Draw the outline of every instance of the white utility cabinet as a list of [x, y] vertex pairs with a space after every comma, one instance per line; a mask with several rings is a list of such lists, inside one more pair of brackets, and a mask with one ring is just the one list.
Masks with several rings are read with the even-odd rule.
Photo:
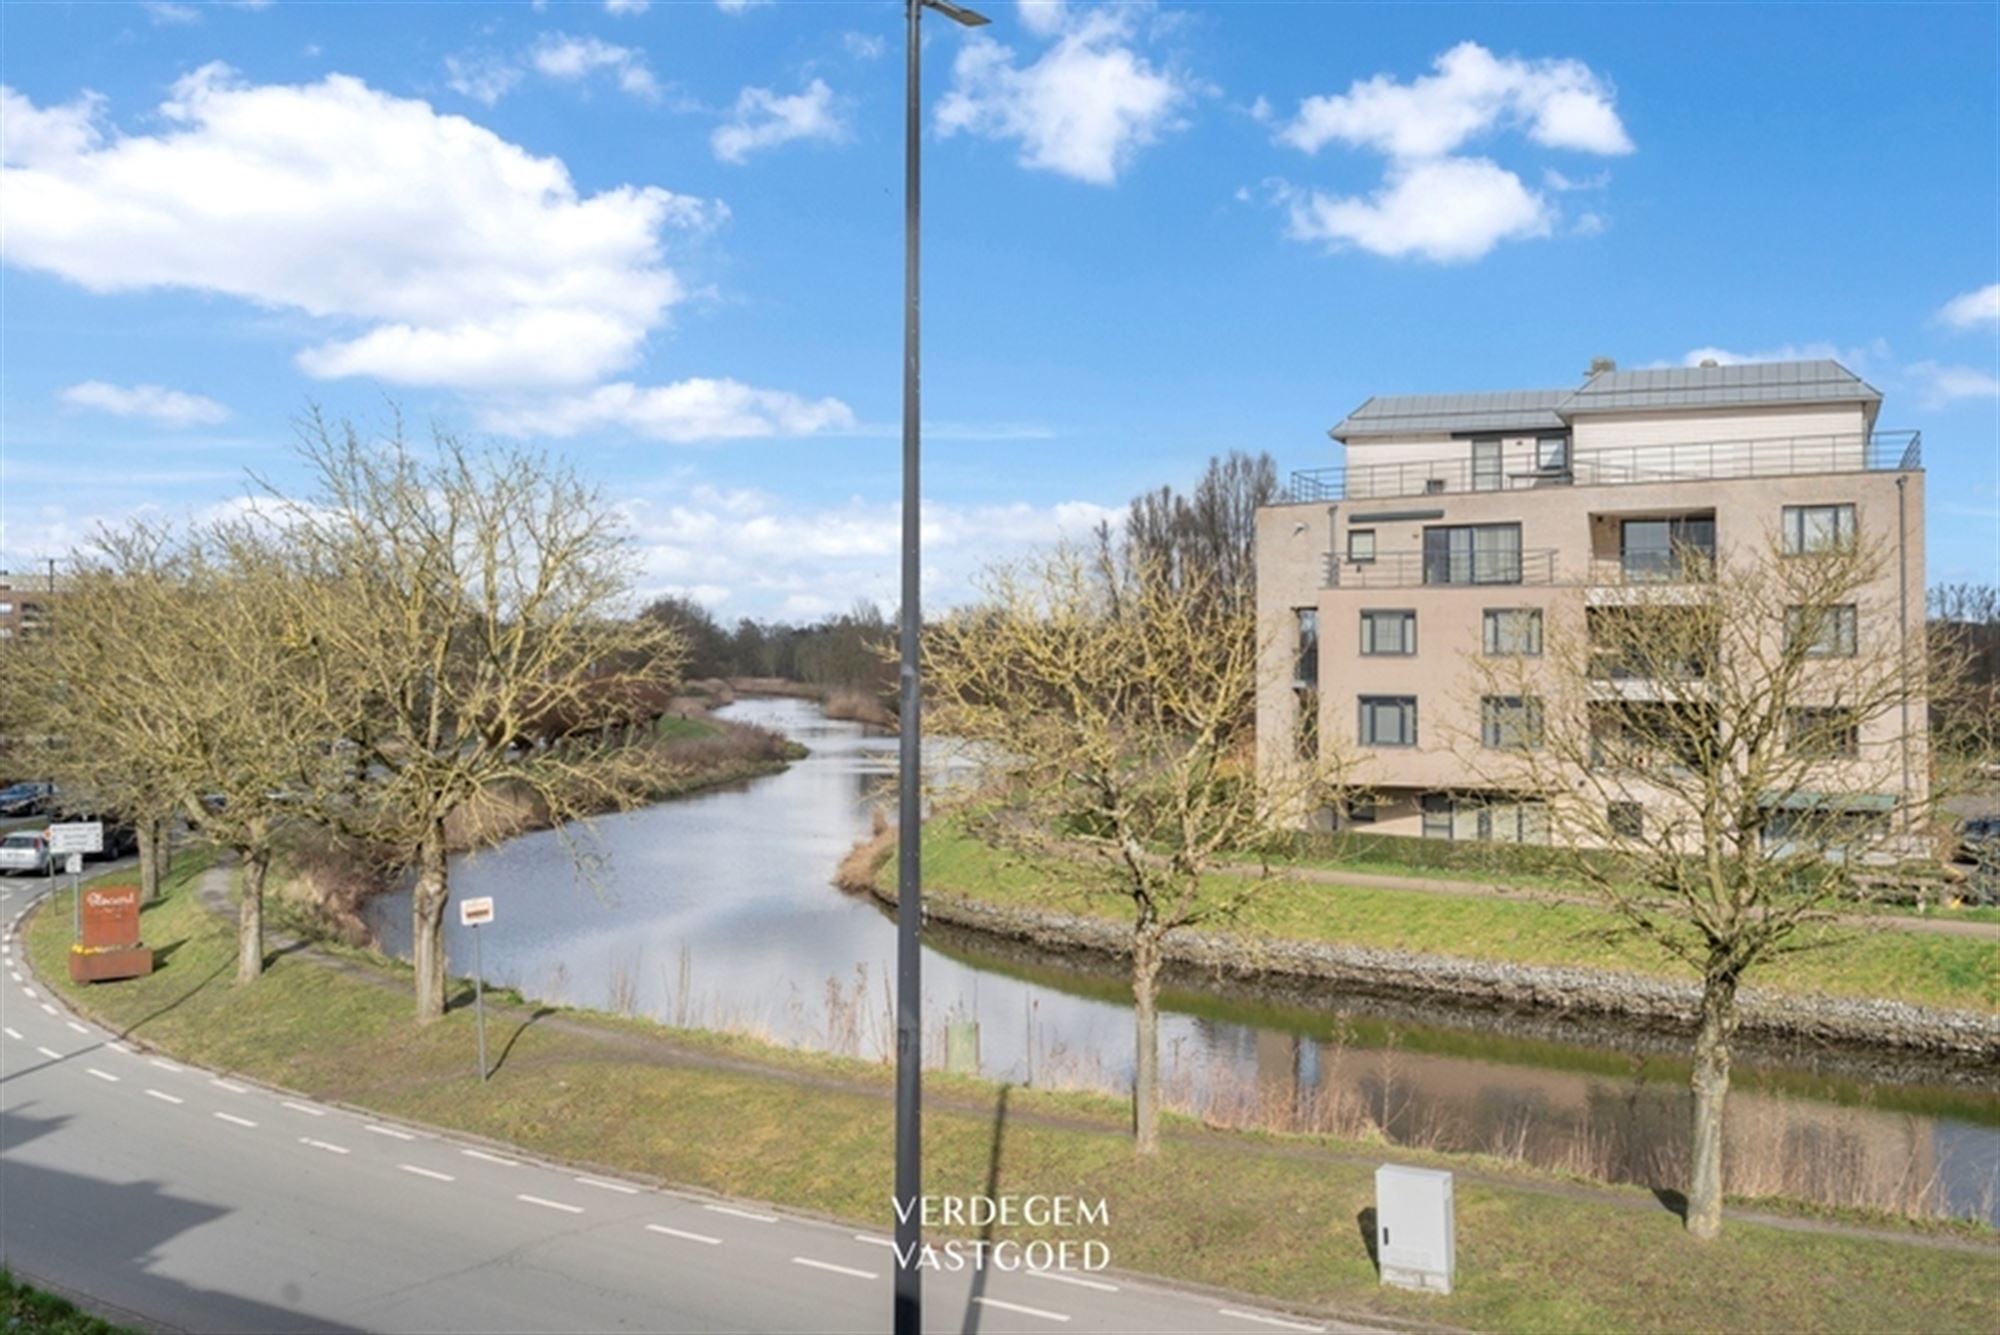
[[1382, 1164], [1376, 1173], [1376, 1241], [1381, 1283], [1387, 1285], [1450, 1294], [1455, 1274], [1455, 1228], [1452, 1173], [1445, 1171]]

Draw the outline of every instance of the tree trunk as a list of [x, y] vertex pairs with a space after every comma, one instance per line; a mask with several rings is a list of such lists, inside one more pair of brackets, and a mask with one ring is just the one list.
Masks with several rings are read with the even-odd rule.
[[159, 838], [160, 822], [150, 818], [142, 818], [136, 822], [139, 879], [142, 899], [148, 903], [159, 898], [161, 881], [160, 866], [162, 851]]
[[263, 972], [264, 945], [263, 928], [263, 896], [270, 855], [268, 850], [260, 850], [245, 857], [239, 909], [239, 955], [237, 981], [242, 984], [255, 981]]
[[1157, 996], [1162, 953], [1158, 930], [1144, 924], [1136, 928], [1133, 943], [1133, 984], [1136, 1037], [1134, 1090], [1135, 1152], [1150, 1156], [1158, 1152], [1159, 1096]]
[[440, 821], [421, 839], [418, 855], [418, 873], [412, 896], [412, 937], [417, 1023], [426, 1024], [442, 1018], [445, 1008], [446, 966], [443, 936], [444, 915], [448, 897], [447, 866], [443, 825]]
[[1713, 974], [1704, 980], [1701, 1021], [1691, 1082], [1694, 1098], [1693, 1155], [1685, 1221], [1688, 1232], [1700, 1240], [1712, 1240], [1720, 1233], [1723, 1195], [1724, 1115], [1730, 1080], [1731, 1057], [1730, 1042], [1737, 1025], [1736, 993], [1738, 981], [1732, 973]]

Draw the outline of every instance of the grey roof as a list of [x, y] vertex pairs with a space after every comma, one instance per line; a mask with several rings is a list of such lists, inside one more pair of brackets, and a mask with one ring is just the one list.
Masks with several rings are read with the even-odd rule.
[[1792, 403], [1861, 402], [1880, 403], [1881, 393], [1834, 360], [1819, 360], [1604, 372], [1593, 375], [1563, 405], [1564, 414]]
[[1520, 390], [1476, 393], [1373, 396], [1350, 414], [1329, 433], [1335, 437], [1450, 433], [1467, 431], [1560, 429], [1566, 424], [1556, 409], [1571, 393], [1566, 390]]
[[1596, 372], [1580, 388], [1370, 397], [1329, 432], [1335, 438], [1529, 431], [1564, 428], [1578, 414], [1798, 403], [1854, 402], [1879, 405], [1881, 393], [1834, 360], [1818, 360]]

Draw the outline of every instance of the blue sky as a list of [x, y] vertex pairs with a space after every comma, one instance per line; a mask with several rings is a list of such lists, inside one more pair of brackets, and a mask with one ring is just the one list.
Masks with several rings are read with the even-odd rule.
[[[2000, 579], [2000, 11], [1991, 6], [989, 5], [983, 34], [926, 22], [927, 596], [952, 601], [981, 562], [1086, 526], [1146, 486], [1189, 483], [1214, 451], [1271, 450], [1284, 470], [1338, 462], [1324, 429], [1370, 393], [1570, 385], [1596, 354], [1633, 366], [1721, 356], [1836, 355], [1886, 393], [1881, 425], [1925, 432], [1932, 579]], [[12, 3], [0, 5], [0, 336], [0, 563], [21, 570], [131, 513], [196, 514], [243, 494], [246, 468], [291, 481], [291, 421], [308, 401], [373, 422], [394, 402], [414, 421], [533, 440], [568, 457], [630, 511], [651, 587], [690, 589], [726, 614], [811, 616], [867, 595], [894, 602], [901, 233], [901, 5], [890, 3]]]

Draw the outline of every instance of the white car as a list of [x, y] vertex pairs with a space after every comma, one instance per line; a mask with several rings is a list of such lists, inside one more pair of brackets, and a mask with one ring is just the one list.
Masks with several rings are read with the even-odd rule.
[[47, 875], [50, 870], [51, 860], [47, 837], [39, 832], [17, 832], [0, 839], [0, 873]]

